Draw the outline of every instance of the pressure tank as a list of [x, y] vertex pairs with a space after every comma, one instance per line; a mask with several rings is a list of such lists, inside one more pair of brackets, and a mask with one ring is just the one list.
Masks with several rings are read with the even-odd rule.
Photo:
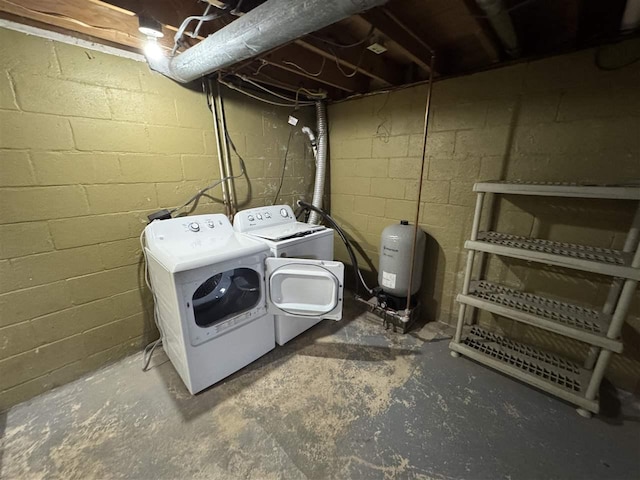
[[[390, 225], [383, 230], [381, 237], [378, 283], [385, 293], [401, 298], [409, 296], [409, 278], [412, 261], [411, 257], [414, 234], [414, 227], [410, 225], [408, 221], [403, 220], [398, 224]], [[418, 227], [415, 254], [413, 261], [414, 267], [411, 294], [416, 294], [421, 285], [422, 272], [426, 240], [426, 234]]]

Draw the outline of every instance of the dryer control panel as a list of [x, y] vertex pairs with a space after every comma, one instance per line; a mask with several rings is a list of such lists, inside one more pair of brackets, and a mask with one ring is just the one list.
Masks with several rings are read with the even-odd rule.
[[224, 214], [210, 214], [208, 215], [200, 215], [180, 217], [166, 220], [157, 220], [151, 223], [145, 230], [149, 241], [152, 238], [172, 241], [181, 240], [188, 240], [194, 238], [223, 238], [233, 234], [233, 228]]
[[145, 227], [145, 235], [146, 251], [154, 256], [170, 272], [182, 271], [253, 255], [267, 251], [268, 247], [261, 243], [246, 236], [237, 234], [234, 230], [226, 216], [221, 214], [209, 214], [174, 218], [163, 220], [156, 220]]
[[273, 206], [258, 207], [251, 209], [241, 211], [236, 214], [233, 221], [233, 225], [236, 231], [244, 233], [259, 229], [297, 222], [292, 209], [289, 205], [271, 205]]

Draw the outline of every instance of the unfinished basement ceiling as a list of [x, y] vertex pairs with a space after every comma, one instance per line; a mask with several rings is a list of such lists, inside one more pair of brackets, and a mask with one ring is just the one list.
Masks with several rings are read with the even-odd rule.
[[[241, 77], [289, 92], [296, 92], [302, 87], [315, 91], [324, 91], [334, 100], [357, 94], [418, 82], [428, 78], [431, 50], [436, 54], [434, 76], [449, 76], [482, 70], [513, 60], [487, 16], [474, 0], [390, 0], [386, 5], [355, 15], [254, 58], [236, 64], [219, 73], [243, 87], [252, 87]], [[146, 39], [138, 30], [138, 15], [151, 17], [162, 23], [165, 36], [159, 41], [168, 56], [173, 46], [173, 37], [183, 20], [190, 15], [202, 15], [209, 3], [197, 0], [0, 0], [0, 15], [5, 19], [66, 33], [139, 52]], [[537, 57], [586, 47], [613, 40], [618, 37], [626, 0], [504, 0], [504, 5], [515, 31], [521, 58]], [[203, 24], [197, 38], [187, 38], [179, 51], [186, 49], [242, 16], [266, 0], [210, 0], [212, 12], [220, 14], [219, 18]], [[378, 54], [366, 48], [375, 43], [387, 50]]]

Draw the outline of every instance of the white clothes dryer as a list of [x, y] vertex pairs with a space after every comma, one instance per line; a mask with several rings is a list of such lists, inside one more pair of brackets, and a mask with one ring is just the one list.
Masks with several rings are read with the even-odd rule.
[[[307, 224], [297, 221], [290, 206], [286, 205], [277, 205], [254, 208], [239, 212], [235, 215], [233, 224], [236, 231], [258, 240], [267, 245], [275, 258], [298, 258], [322, 260], [334, 260], [334, 231], [323, 226]], [[322, 318], [294, 315], [275, 315], [275, 337], [278, 344], [283, 345], [318, 323]]]
[[340, 319], [342, 315], [344, 266], [338, 262], [285, 258], [271, 258], [271, 251], [265, 244], [235, 232], [227, 218], [219, 213], [154, 221], [145, 228], [145, 250], [150, 281], [153, 289], [157, 320], [166, 353], [190, 392], [194, 394], [219, 381], [257, 359], [275, 347], [274, 315], [298, 314], [308, 317]]

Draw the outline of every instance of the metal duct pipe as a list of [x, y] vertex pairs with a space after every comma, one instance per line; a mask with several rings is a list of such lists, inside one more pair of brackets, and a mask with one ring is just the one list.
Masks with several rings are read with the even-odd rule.
[[[322, 208], [327, 160], [327, 130], [326, 107], [323, 101], [316, 101], [317, 128], [317, 139], [316, 162], [316, 173], [312, 205], [320, 209]], [[315, 211], [311, 211], [308, 223], [313, 224], [318, 224], [321, 219], [320, 215]]]
[[627, 0], [621, 23], [620, 31], [624, 33], [630, 33], [637, 29], [640, 25], [640, 0]]
[[313, 152], [314, 158], [317, 159], [317, 144], [315, 135], [311, 128], [304, 126], [302, 129], [302, 131], [309, 139]]
[[147, 57], [148, 65], [153, 69], [181, 83], [186, 83], [246, 59], [253, 57], [362, 11], [384, 4], [388, 0], [268, 0], [184, 52], [172, 58], [163, 57], [157, 58]]
[[504, 0], [476, 0], [476, 4], [482, 9], [493, 29], [499, 38], [507, 54], [512, 57], [518, 57], [521, 53], [520, 45], [509, 13], [504, 4]]

